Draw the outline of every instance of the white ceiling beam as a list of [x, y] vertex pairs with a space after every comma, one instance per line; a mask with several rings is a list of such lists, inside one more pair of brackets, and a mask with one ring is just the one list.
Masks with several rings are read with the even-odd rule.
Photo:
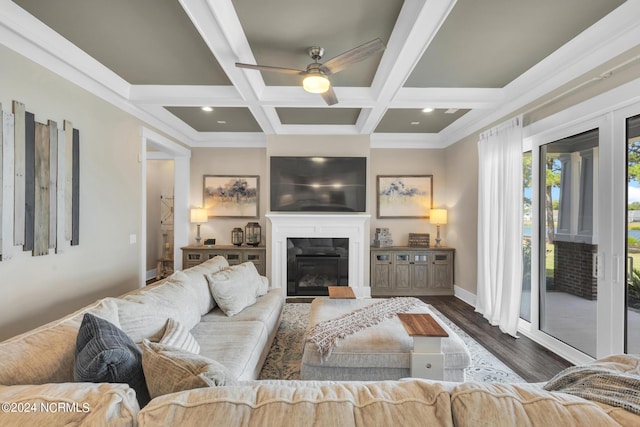
[[205, 0], [180, 0], [181, 5], [197, 30], [238, 92], [241, 98], [245, 100], [248, 107], [259, 125], [265, 133], [270, 134], [274, 133], [273, 127], [258, 101], [260, 95], [264, 87], [264, 83], [252, 77], [247, 75], [235, 66], [235, 62], [252, 54], [247, 40], [234, 9], [231, 0], [217, 0], [213, 2]]
[[446, 147], [446, 143], [442, 141], [439, 135], [434, 133], [375, 133], [371, 135], [371, 148], [390, 149], [440, 149]]
[[475, 132], [482, 129], [537, 100], [565, 84], [582, 76], [590, 70], [637, 46], [640, 39], [640, 0], [628, 0], [609, 14], [544, 59], [510, 83], [504, 89], [504, 101], [498, 104], [489, 112], [478, 110], [469, 112], [439, 133], [448, 144], [452, 144]]
[[191, 85], [132, 85], [130, 91], [130, 98], [131, 102], [142, 104], [154, 104], [166, 106], [195, 106], [199, 107], [207, 105], [212, 106], [245, 106], [246, 102], [241, 97], [237, 90], [232, 86], [213, 86]]
[[377, 103], [358, 123], [362, 133], [368, 134], [372, 133], [386, 111], [390, 103], [408, 78], [455, 4], [457, 0], [441, 0], [437, 1], [417, 0], [406, 0], [403, 5], [372, 84]]

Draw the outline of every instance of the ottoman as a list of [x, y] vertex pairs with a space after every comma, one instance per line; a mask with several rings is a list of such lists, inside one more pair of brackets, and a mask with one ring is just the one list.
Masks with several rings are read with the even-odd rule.
[[[330, 355], [322, 360], [314, 344], [305, 341], [301, 366], [301, 380], [367, 381], [372, 380], [394, 380], [410, 377], [410, 353], [413, 347], [413, 340], [407, 333], [398, 318], [394, 316], [379, 323], [361, 330], [338, 341]], [[470, 356], [465, 344], [451, 329], [437, 318], [428, 305], [415, 307], [407, 312], [414, 313], [430, 313], [450, 336], [441, 340], [441, 350], [444, 355], [444, 381], [464, 382], [464, 369], [470, 365]], [[308, 330], [320, 322], [339, 317], [354, 310], [379, 302], [381, 299], [339, 299], [317, 298], [311, 304]]]

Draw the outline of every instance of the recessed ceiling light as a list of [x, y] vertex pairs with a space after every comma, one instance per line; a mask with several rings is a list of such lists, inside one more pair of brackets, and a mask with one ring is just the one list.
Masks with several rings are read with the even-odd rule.
[[434, 109], [429, 107], [427, 107], [422, 110], [424, 113], [428, 113], [434, 111]]
[[418, 125], [421, 123], [418, 121], [414, 121], [409, 124], [413, 125]]
[[217, 123], [220, 124], [225, 124], [228, 123], [224, 120], [218, 120]]
[[458, 108], [451, 108], [447, 110], [444, 112], [447, 114], [455, 114], [458, 110]]
[[206, 112], [210, 112], [213, 111], [213, 108], [209, 106], [205, 106], [201, 108], [202, 110]]

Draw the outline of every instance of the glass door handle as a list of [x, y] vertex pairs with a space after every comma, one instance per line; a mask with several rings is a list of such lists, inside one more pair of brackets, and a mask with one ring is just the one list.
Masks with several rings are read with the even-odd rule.
[[629, 266], [627, 274], [627, 280], [629, 284], [633, 283], [633, 257], [629, 256], [628, 257], [628, 264]]

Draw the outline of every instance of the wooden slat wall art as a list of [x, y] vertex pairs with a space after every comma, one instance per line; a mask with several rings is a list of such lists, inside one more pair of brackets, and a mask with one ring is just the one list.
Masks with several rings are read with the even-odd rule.
[[23, 248], [24, 251], [33, 251], [34, 245], [35, 195], [35, 118], [33, 113], [25, 112], [25, 225], [25, 232]]
[[58, 130], [56, 121], [48, 120], [49, 136], [49, 145], [50, 149], [49, 156], [49, 202], [50, 206], [49, 213], [50, 218], [49, 219], [49, 242], [48, 247], [51, 249], [55, 249], [57, 238], [57, 197], [58, 155]]
[[64, 216], [65, 220], [64, 235], [64, 239], [68, 241], [72, 241], [72, 199], [73, 195], [72, 188], [73, 176], [72, 172], [73, 158], [73, 126], [70, 121], [64, 120], [65, 140], [65, 158], [64, 162], [65, 166], [64, 183], [64, 195], [65, 199], [64, 204]]
[[50, 133], [49, 126], [41, 123], [35, 123], [35, 193], [34, 216], [34, 240], [33, 255], [38, 256], [47, 255], [49, 251], [50, 217], [50, 191], [49, 187], [50, 179]]
[[32, 251], [33, 256], [47, 255], [53, 250], [57, 253], [63, 253], [68, 247], [79, 245], [80, 223], [80, 137], [78, 129], [74, 129], [70, 121], [64, 121], [63, 129], [59, 129], [57, 122], [50, 120], [45, 124], [36, 122], [34, 114], [26, 111], [23, 103], [12, 101], [13, 113], [2, 110], [0, 102], [0, 262], [11, 258], [20, 248], [24, 251]]
[[72, 140], [73, 144], [72, 183], [72, 236], [71, 245], [75, 246], [79, 245], [80, 217], [80, 202], [79, 198], [80, 194], [80, 148], [79, 129], [73, 129], [73, 135]]
[[25, 137], [25, 104], [13, 100], [14, 128], [14, 209], [14, 245], [23, 245], [25, 233]]
[[65, 212], [66, 188], [65, 184], [66, 180], [66, 146], [65, 142], [66, 138], [64, 129], [58, 129], [58, 141], [57, 166], [58, 164], [57, 173], [58, 173], [57, 178], [57, 211], [56, 218], [57, 222], [56, 243], [55, 242], [56, 253], [64, 253], [69, 243], [65, 238], [65, 229], [66, 221]]
[[2, 260], [6, 261], [13, 256], [14, 212], [13, 206], [14, 200], [14, 115], [9, 112], [3, 112], [2, 116], [3, 138], [1, 142], [3, 155], [2, 162], [2, 203], [5, 208], [3, 210], [2, 221], [0, 224], [4, 238], [2, 242]]

